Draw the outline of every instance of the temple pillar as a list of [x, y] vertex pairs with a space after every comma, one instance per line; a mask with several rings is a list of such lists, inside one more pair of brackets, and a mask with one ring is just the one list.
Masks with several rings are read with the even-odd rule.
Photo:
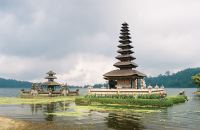
[[144, 79], [141, 79], [141, 85], [142, 89], [146, 89], [146, 84]]
[[133, 80], [132, 79], [130, 80], [131, 88], [133, 88]]
[[137, 83], [137, 79], [135, 79], [134, 82], [134, 89], [137, 89], [138, 88]]

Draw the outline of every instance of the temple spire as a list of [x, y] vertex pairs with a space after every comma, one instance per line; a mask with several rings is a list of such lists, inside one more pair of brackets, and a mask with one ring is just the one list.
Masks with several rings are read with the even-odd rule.
[[119, 62], [115, 63], [114, 66], [120, 68], [120, 70], [125, 69], [129, 69], [136, 68], [138, 65], [131, 61], [137, 59], [131, 55], [134, 53], [131, 49], [132, 47], [133, 49], [133, 46], [129, 44], [132, 43], [129, 31], [129, 29], [128, 25], [125, 21], [122, 25], [120, 34], [119, 39], [120, 39], [119, 42], [122, 43], [118, 45], [119, 50], [117, 52], [121, 55], [116, 56], [115, 58], [119, 60]]
[[47, 81], [55, 81], [53, 80], [58, 78], [55, 76], [54, 76], [56, 73], [50, 70], [50, 71], [45, 74], [48, 74], [48, 76], [44, 78], [47, 79], [49, 80]]

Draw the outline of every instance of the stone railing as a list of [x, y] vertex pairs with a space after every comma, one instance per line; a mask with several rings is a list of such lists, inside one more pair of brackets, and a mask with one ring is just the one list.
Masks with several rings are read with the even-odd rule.
[[133, 95], [148, 94], [159, 94], [163, 93], [162, 94], [166, 93], [164, 89], [160, 88], [156, 89], [155, 88], [151, 89], [99, 89], [89, 88], [88, 90], [88, 94], [91, 95], [113, 95], [117, 94], [124, 95]]

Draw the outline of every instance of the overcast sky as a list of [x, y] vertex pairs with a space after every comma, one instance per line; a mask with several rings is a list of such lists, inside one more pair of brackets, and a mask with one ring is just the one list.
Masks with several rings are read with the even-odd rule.
[[200, 0], [0, 0], [0, 77], [32, 81], [44, 81], [43, 78], [48, 70], [53, 70], [56, 72], [60, 82], [77, 85], [81, 85], [99, 83], [104, 83], [103, 74], [115, 68], [111, 65], [118, 61], [115, 59], [121, 25], [125, 20], [129, 25], [134, 48], [135, 63], [139, 64], [138, 70], [148, 75], [155, 76], [168, 70], [175, 72], [190, 67], [196, 67], [200, 66], [200, 61], [199, 57], [200, 53]]

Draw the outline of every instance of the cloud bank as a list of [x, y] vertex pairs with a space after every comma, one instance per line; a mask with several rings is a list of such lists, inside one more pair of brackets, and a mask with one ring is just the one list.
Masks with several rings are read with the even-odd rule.
[[200, 1], [196, 0], [191, 1], [185, 0], [150, 0], [108, 0], [95, 1], [89, 0], [82, 1], [74, 0], [8, 0], [0, 1], [0, 71], [1, 77], [33, 81], [43, 81], [43, 78], [48, 70], [52, 70], [56, 71], [60, 82], [77, 85], [81, 85], [99, 83], [105, 82], [102, 75], [113, 68], [112, 64], [117, 61], [113, 58], [118, 54], [116, 53], [121, 23], [125, 21], [129, 23], [134, 49], [136, 60], [135, 62], [139, 65], [138, 69], [148, 75], [155, 76], [168, 70], [174, 72], [189, 67], [195, 67], [200, 66], [200, 62], [198, 60], [200, 44], [199, 45], [200, 29], [200, 8], [199, 10]]

